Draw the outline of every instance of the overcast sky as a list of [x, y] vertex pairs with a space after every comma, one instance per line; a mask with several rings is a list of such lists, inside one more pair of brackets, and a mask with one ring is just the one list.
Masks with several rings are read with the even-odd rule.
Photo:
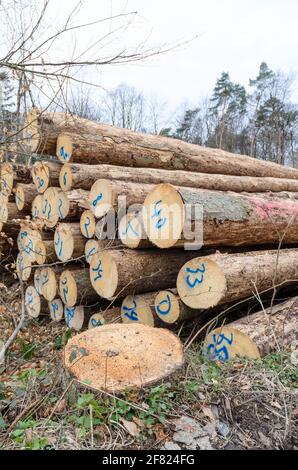
[[[298, 0], [292, 0], [130, 0], [126, 1], [120, 0], [85, 0], [86, 11], [97, 17], [110, 11], [114, 14], [118, 13], [126, 6], [126, 11], [138, 11], [139, 19], [124, 36], [129, 39], [129, 33], [138, 42], [148, 36], [148, 44], [173, 43], [190, 39], [197, 36], [192, 42], [166, 55], [135, 66], [123, 66], [106, 70], [101, 77], [104, 86], [109, 87], [124, 82], [137, 87], [148, 93], [156, 93], [170, 104], [175, 105], [183, 101], [195, 102], [200, 96], [210, 94], [216, 79], [223, 71], [228, 71], [234, 81], [247, 85], [249, 78], [255, 76], [261, 62], [266, 61], [270, 67], [298, 75]], [[295, 82], [294, 87], [294, 99], [298, 101], [298, 86]], [[63, 5], [71, 5], [77, 3], [72, 0], [64, 0]], [[121, 34], [118, 45], [121, 46]]]
[[[91, 73], [86, 79], [94, 80], [109, 89], [123, 82], [136, 87], [148, 94], [155, 94], [172, 108], [184, 102], [195, 104], [203, 96], [211, 94], [216, 80], [224, 70], [229, 72], [232, 80], [247, 86], [249, 79], [255, 77], [261, 62], [266, 61], [270, 67], [298, 76], [298, 0], [83, 0], [77, 23], [86, 22], [112, 15], [116, 15], [122, 12], [138, 11], [138, 16], [130, 26], [114, 35], [103, 42], [104, 46], [100, 52], [94, 48], [90, 50], [90, 58], [100, 55], [139, 45], [143, 40], [148, 45], [170, 44], [179, 43], [196, 38], [178, 49], [136, 65], [104, 67], [95, 75]], [[97, 25], [92, 29], [78, 31], [75, 41], [82, 51], [91, 44], [96, 37], [103, 35], [119, 26], [119, 19]], [[49, 24], [56, 25], [77, 4], [77, 0], [50, 0]], [[298, 81], [293, 85], [293, 97], [298, 103]], [[64, 46], [70, 49], [73, 45], [68, 37]], [[65, 58], [64, 49], [61, 44], [60, 54]]]

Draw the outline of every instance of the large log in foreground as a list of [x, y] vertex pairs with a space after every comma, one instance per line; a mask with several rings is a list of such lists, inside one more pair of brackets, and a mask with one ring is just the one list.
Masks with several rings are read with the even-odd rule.
[[207, 257], [197, 257], [186, 263], [180, 270], [177, 279], [177, 290], [182, 301], [191, 308], [200, 309], [208, 309], [218, 305], [248, 297], [283, 283], [298, 281], [298, 249], [284, 249], [279, 251], [278, 250], [232, 254], [214, 254]]
[[278, 243], [282, 240], [285, 244], [298, 243], [298, 201], [284, 198], [255, 195], [244, 195], [240, 193], [229, 193], [187, 188], [176, 188], [168, 184], [157, 185], [146, 197], [143, 208], [143, 217], [144, 227], [150, 241], [160, 248], [167, 248], [175, 245], [182, 246], [186, 243], [190, 244], [195, 241], [198, 245], [202, 244], [208, 246], [233, 246]]
[[133, 293], [140, 293], [151, 292], [174, 285], [179, 270], [185, 261], [191, 259], [195, 253], [188, 251], [160, 251], [152, 250], [150, 253], [150, 261], [148, 258], [148, 252], [142, 251], [135, 252], [131, 250], [123, 249], [116, 250], [106, 250], [92, 257], [90, 265], [90, 277], [92, 285], [96, 292], [103, 298], [110, 299], [116, 296], [120, 298]]
[[90, 166], [83, 164], [70, 164], [66, 163], [62, 167], [59, 163], [56, 171], [60, 168], [59, 184], [63, 191], [68, 191], [73, 188], [88, 189], [99, 179], [106, 179], [122, 181], [145, 184], [156, 184], [167, 183], [180, 186], [194, 188], [224, 191], [245, 192], [251, 193], [260, 192], [278, 192], [285, 191], [298, 192], [298, 181], [293, 179], [265, 177], [241, 176], [226, 175], [202, 173], [179, 170], [154, 169], [154, 171], [150, 168], [133, 168], [129, 167], [104, 164]]
[[224, 326], [218, 328], [210, 332], [207, 336], [204, 343], [204, 350], [209, 359], [214, 360], [225, 361], [238, 357], [258, 358], [264, 356], [274, 350], [287, 350], [297, 341], [298, 321], [298, 298], [296, 297], [270, 308], [242, 318]]

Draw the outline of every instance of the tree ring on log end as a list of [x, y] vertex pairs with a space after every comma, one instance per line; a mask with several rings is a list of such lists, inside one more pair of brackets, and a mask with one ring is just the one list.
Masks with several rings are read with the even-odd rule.
[[123, 301], [121, 307], [121, 317], [123, 323], [138, 323], [149, 326], [154, 327], [154, 319], [152, 311], [152, 306], [148, 305], [148, 304], [142, 295], [127, 295]]
[[158, 293], [155, 299], [155, 311], [157, 315], [162, 321], [166, 323], [172, 324], [180, 319], [180, 307], [178, 299], [175, 294], [168, 290], [163, 290]]
[[100, 218], [107, 214], [114, 206], [115, 196], [112, 186], [111, 181], [103, 179], [98, 179], [92, 186], [89, 195], [88, 199], [90, 207], [96, 218]]
[[58, 137], [57, 140], [56, 154], [58, 158], [62, 163], [66, 163], [70, 161], [72, 153], [73, 146], [71, 137], [69, 135], [61, 133]]
[[56, 298], [54, 299], [48, 303], [49, 307], [50, 316], [53, 321], [59, 322], [63, 319], [64, 311], [64, 307], [62, 302], [60, 298]]
[[66, 305], [64, 307], [64, 316], [67, 327], [76, 331], [80, 331], [84, 323], [84, 307], [82, 306], [76, 306], [70, 307]]
[[73, 254], [74, 248], [74, 238], [71, 229], [68, 224], [64, 223], [65, 224], [59, 224], [55, 231], [54, 240], [54, 245], [56, 254], [59, 260], [65, 262], [71, 259]]
[[55, 298], [57, 290], [57, 282], [55, 272], [49, 267], [45, 267], [41, 269], [40, 277], [41, 291], [41, 293], [45, 299], [49, 301], [53, 300]]
[[77, 285], [75, 279], [70, 270], [66, 270], [64, 271], [63, 271], [60, 277], [59, 286], [59, 290], [60, 296], [64, 304], [68, 306], [68, 307], [72, 307], [76, 304], [77, 300]]
[[39, 193], [43, 193], [48, 189], [50, 180], [50, 172], [48, 167], [46, 163], [40, 162], [36, 162], [33, 166], [31, 171], [33, 183], [34, 183], [38, 192]]
[[86, 238], [91, 238], [94, 236], [96, 224], [95, 226], [95, 220], [94, 215], [91, 210], [85, 210], [82, 214], [80, 218], [80, 227], [82, 235]]
[[204, 353], [209, 360], [214, 360], [222, 362], [227, 361], [236, 357], [245, 357], [253, 359], [260, 358], [260, 354], [257, 345], [247, 335], [236, 328], [227, 326], [220, 327], [210, 332], [205, 339], [204, 344]]
[[36, 290], [34, 286], [28, 286], [25, 292], [25, 305], [26, 311], [29, 317], [33, 318], [37, 318], [39, 316], [41, 309], [41, 301], [40, 296]]
[[224, 272], [216, 262], [207, 258], [198, 257], [187, 262], [179, 271], [177, 279], [177, 288], [179, 296], [185, 305], [195, 309], [207, 309], [216, 306], [224, 296], [226, 291], [226, 280]]
[[117, 289], [118, 283], [118, 271], [116, 263], [111, 254], [104, 251], [100, 253], [93, 256], [90, 265], [90, 277], [91, 283], [96, 292], [102, 297], [107, 299], [111, 299], [115, 293]]
[[90, 317], [88, 325], [88, 329], [96, 328], [97, 327], [102, 326], [107, 323], [106, 322], [102, 314], [98, 313], [95, 313]]
[[184, 225], [185, 215], [184, 203], [180, 193], [171, 185], [166, 183], [158, 185], [151, 191], [149, 193], [145, 199], [142, 212], [144, 228], [150, 241], [160, 248], [167, 248], [171, 247], [180, 239]]
[[112, 393], [119, 392], [128, 388], [141, 388], [159, 381], [168, 376], [183, 366], [184, 361], [182, 344], [178, 337], [167, 329], [155, 328], [139, 324], [107, 324], [99, 328], [92, 328], [70, 339], [64, 350], [65, 366], [79, 381], [90, 385], [91, 389], [106, 390]]
[[69, 164], [65, 163], [61, 168], [59, 176], [59, 184], [62, 190], [62, 191], [66, 192], [71, 190], [72, 186], [72, 178], [73, 180], [71, 167]]

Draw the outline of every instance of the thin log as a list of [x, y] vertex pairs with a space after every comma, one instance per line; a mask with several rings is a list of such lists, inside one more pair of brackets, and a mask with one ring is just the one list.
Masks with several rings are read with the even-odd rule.
[[34, 318], [38, 318], [41, 313], [48, 313], [48, 304], [46, 300], [39, 295], [34, 286], [30, 285], [31, 286], [28, 286], [25, 292], [25, 308], [27, 313], [29, 317]]
[[155, 312], [159, 319], [168, 324], [172, 324], [186, 320], [189, 320], [195, 318], [199, 318], [202, 312], [202, 311], [197, 309], [193, 309], [184, 304], [179, 297], [176, 289], [161, 290], [156, 296], [154, 305], [155, 309]]
[[71, 267], [71, 265], [68, 269], [63, 271], [60, 277], [59, 286], [59, 290], [60, 296], [64, 304], [69, 307], [73, 307], [76, 305], [89, 305], [99, 300], [99, 296], [92, 287], [89, 275], [89, 271], [88, 268]]
[[195, 309], [208, 309], [218, 305], [246, 298], [282, 283], [298, 280], [298, 249], [283, 249], [278, 250], [232, 254], [223, 254], [218, 253], [205, 257], [197, 257], [187, 262], [180, 270], [177, 279], [177, 290], [182, 301], [188, 306]]
[[157, 293], [153, 291], [153, 293], [150, 292], [145, 294], [131, 295], [126, 296], [123, 300], [121, 306], [121, 317], [123, 323], [138, 323], [146, 325], [153, 327], [159, 323], [158, 318], [155, 313], [154, 304]]
[[64, 315], [64, 306], [60, 298], [56, 298], [51, 301], [48, 302], [48, 306], [50, 314], [51, 319], [56, 322], [60, 322], [63, 319]]
[[82, 329], [84, 322], [85, 317], [84, 310], [84, 306], [81, 305], [70, 307], [66, 305], [64, 307], [64, 317], [67, 327], [76, 331], [80, 331]]
[[81, 216], [80, 219], [80, 226], [81, 232], [84, 237], [88, 239], [93, 238], [95, 231], [96, 226], [95, 219], [93, 212], [90, 210], [87, 210], [83, 211]]
[[58, 259], [64, 262], [74, 259], [80, 258], [85, 255], [85, 244], [86, 240], [83, 236], [80, 229], [80, 225], [75, 223], [60, 223], [56, 228], [54, 238], [54, 247], [56, 255]]
[[19, 211], [23, 211], [24, 210], [29, 213], [31, 212], [33, 202], [38, 195], [38, 193], [34, 184], [30, 184], [18, 183], [17, 184], [15, 188], [15, 202], [17, 207]]

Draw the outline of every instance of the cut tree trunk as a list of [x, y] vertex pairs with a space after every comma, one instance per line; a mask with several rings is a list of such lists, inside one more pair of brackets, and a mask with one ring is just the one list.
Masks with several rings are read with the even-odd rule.
[[179, 297], [176, 289], [169, 289], [158, 292], [155, 298], [155, 303], [154, 305], [156, 314], [159, 318], [159, 319], [168, 324], [171, 324], [200, 317], [202, 311], [197, 309], [193, 309], [184, 304]]
[[[88, 133], [66, 133], [60, 134], [57, 140], [56, 154], [63, 163], [70, 162], [87, 163], [91, 164], [102, 163], [129, 166], [153, 168], [160, 168], [170, 170], [183, 170], [203, 173], [230, 174], [240, 176], [272, 177], [281, 178], [298, 179], [298, 170], [273, 163], [255, 159], [247, 156], [234, 154], [217, 149], [202, 147], [175, 139], [159, 136], [139, 133], [124, 129], [100, 123], [96, 123], [96, 128], [90, 129]], [[90, 121], [90, 126], [95, 124]]]
[[30, 184], [18, 183], [17, 184], [15, 188], [15, 202], [17, 207], [19, 211], [23, 211], [24, 210], [29, 213], [31, 212], [32, 208], [32, 204], [35, 199], [38, 195], [38, 193], [34, 184]]
[[38, 294], [34, 286], [30, 285], [31, 286], [28, 286], [25, 292], [25, 308], [27, 313], [29, 317], [34, 318], [38, 318], [41, 313], [48, 314], [49, 310], [48, 306], [48, 302]]
[[142, 216], [142, 212], [136, 213], [128, 213], [122, 217], [119, 223], [118, 231], [119, 237], [123, 245], [127, 247], [132, 249], [136, 249], [149, 248], [155, 246], [148, 239], [147, 235], [144, 228]]
[[77, 223], [60, 223], [56, 228], [54, 238], [54, 248], [56, 255], [58, 259], [64, 262], [68, 261], [72, 259], [82, 258], [85, 254], [85, 244], [86, 240], [83, 236], [80, 229], [80, 225]]
[[208, 309], [221, 304], [232, 302], [249, 297], [283, 283], [298, 281], [298, 249], [283, 249], [279, 250], [233, 254], [216, 254], [205, 257], [197, 257], [186, 263], [180, 270], [177, 279], [177, 290], [182, 301], [188, 306], [195, 309]]
[[90, 305], [91, 303], [95, 303], [99, 301], [99, 296], [92, 287], [89, 274], [89, 268], [82, 268], [75, 266], [71, 267], [71, 265], [68, 269], [63, 271], [60, 277], [59, 286], [59, 290], [60, 296], [64, 304], [69, 307], [73, 307], [76, 305]]
[[64, 306], [60, 298], [56, 298], [51, 301], [48, 302], [48, 306], [50, 314], [51, 319], [56, 322], [60, 322], [63, 319], [64, 315]]
[[154, 305], [155, 299], [157, 292], [150, 292], [145, 294], [131, 295], [126, 296], [122, 302], [121, 309], [121, 315], [123, 323], [139, 323], [153, 327], [157, 324], [160, 323], [158, 318], [155, 313]]
[[119, 323], [121, 320], [121, 309], [118, 307], [114, 307], [94, 314], [90, 317], [88, 324], [89, 329], [105, 325], [103, 324], [115, 323]]
[[208, 358], [213, 360], [226, 361], [238, 357], [258, 358], [264, 356], [275, 350], [287, 350], [292, 348], [297, 341], [298, 321], [298, 298], [296, 297], [272, 307], [242, 318], [229, 324], [216, 329], [210, 332], [206, 338], [204, 344], [204, 348]]
[[199, 249], [202, 245], [209, 246], [234, 246], [277, 243], [281, 241], [285, 244], [298, 243], [298, 201], [275, 197], [257, 196], [253, 195], [247, 196], [240, 193], [228, 193], [186, 188], [176, 188], [167, 184], [157, 185], [146, 197], [143, 209], [143, 218], [144, 226], [150, 241], [160, 248], [167, 248], [173, 246], [183, 246], [188, 245], [188, 249]]
[[13, 165], [7, 162], [0, 162], [0, 194], [2, 195], [9, 196], [11, 193], [13, 189], [14, 181], [14, 176]]
[[43, 193], [51, 186], [55, 187], [59, 186], [60, 167], [57, 166], [57, 164], [53, 164], [50, 162], [36, 162], [33, 166], [31, 170], [32, 179], [38, 193]]
[[194, 257], [194, 252], [173, 250], [169, 251], [161, 251], [151, 250], [149, 259], [147, 251], [136, 251], [124, 249], [118, 250], [106, 250], [99, 254], [92, 257], [90, 268], [90, 277], [92, 285], [96, 292], [102, 297], [107, 299], [111, 299], [115, 296], [120, 298], [130, 294], [152, 292], [159, 289], [171, 287], [175, 283], [178, 272], [184, 262]]
[[202, 173], [179, 170], [170, 170], [145, 168], [133, 168], [125, 166], [121, 166], [102, 164], [89, 166], [85, 164], [71, 164], [65, 163], [61, 168], [59, 180], [62, 191], [68, 191], [73, 188], [77, 188], [89, 190], [94, 183], [99, 179], [103, 179], [123, 181], [144, 184], [156, 184], [167, 183], [184, 187], [203, 189], [226, 191], [255, 193], [260, 192], [278, 192], [285, 191], [298, 192], [298, 181], [294, 179], [278, 178], [267, 177], [239, 176]]

